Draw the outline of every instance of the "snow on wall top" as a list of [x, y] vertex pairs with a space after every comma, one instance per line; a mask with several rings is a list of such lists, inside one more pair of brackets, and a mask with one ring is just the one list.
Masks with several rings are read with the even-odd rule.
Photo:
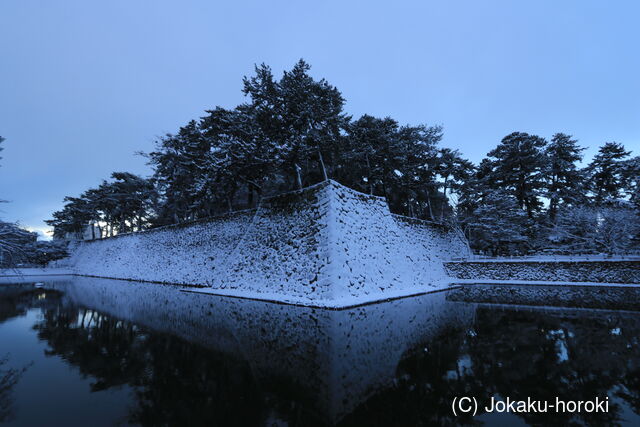
[[347, 305], [422, 292], [445, 287], [448, 283], [442, 261], [465, 249], [457, 235], [391, 214], [383, 198], [359, 193], [330, 180], [304, 189], [265, 199], [256, 210], [240, 212], [179, 227], [168, 227], [152, 232], [130, 234], [115, 238], [81, 243], [73, 252], [70, 263], [78, 274], [115, 278], [210, 286], [208, 291], [213, 293], [325, 306]]

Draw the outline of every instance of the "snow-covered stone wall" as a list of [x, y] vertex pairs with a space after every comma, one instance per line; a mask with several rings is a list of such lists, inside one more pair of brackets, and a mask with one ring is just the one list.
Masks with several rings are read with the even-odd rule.
[[394, 219], [407, 229], [409, 235], [424, 244], [430, 246], [435, 245], [438, 249], [438, 256], [443, 259], [450, 260], [459, 258], [464, 259], [468, 258], [472, 254], [468, 242], [466, 238], [460, 230], [453, 229], [447, 226], [418, 219], [397, 215], [393, 215]]
[[244, 211], [190, 224], [165, 227], [138, 233], [125, 234], [111, 238], [80, 242], [72, 249], [71, 256], [65, 263], [75, 274], [123, 279], [149, 281], [190, 285], [196, 284], [210, 285], [214, 278], [222, 274], [233, 246], [245, 233], [254, 215], [254, 211]]
[[492, 262], [488, 261], [470, 262], [448, 262], [444, 264], [451, 276], [461, 279], [488, 280], [520, 280], [566, 282], [588, 282], [611, 283], [623, 283], [636, 284], [640, 283], [640, 261], [610, 261], [516, 261], [510, 262], [500, 261]]
[[459, 234], [441, 227], [391, 214], [383, 198], [362, 194], [332, 181], [326, 181], [311, 187], [266, 199], [254, 211], [246, 211], [187, 225], [169, 227], [107, 239], [80, 243], [75, 249], [69, 262], [76, 274], [125, 279], [205, 286], [203, 292], [321, 306], [341, 306], [425, 292], [446, 287], [448, 282], [442, 261], [469, 253], [467, 247]]

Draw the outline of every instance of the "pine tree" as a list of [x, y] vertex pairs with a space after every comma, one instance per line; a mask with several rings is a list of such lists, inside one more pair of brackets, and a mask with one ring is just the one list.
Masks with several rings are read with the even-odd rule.
[[586, 171], [593, 201], [597, 205], [613, 203], [614, 201], [622, 196], [626, 185], [625, 178], [625, 166], [624, 159], [628, 157], [630, 152], [625, 150], [624, 145], [614, 142], [607, 142], [599, 149], [598, 153], [587, 167]]
[[446, 203], [441, 203], [440, 218], [440, 222], [444, 221], [445, 213], [445, 209], [449, 207], [448, 200], [449, 195], [447, 191], [455, 193], [460, 190], [464, 183], [470, 179], [475, 170], [473, 164], [469, 161], [463, 158], [461, 154], [458, 150], [452, 150], [448, 148], [443, 148], [438, 151], [436, 170], [442, 181], [442, 190], [443, 198]]
[[393, 150], [394, 140], [399, 128], [398, 122], [388, 117], [381, 119], [366, 114], [349, 124], [343, 148], [343, 156], [337, 171], [337, 178], [343, 182], [350, 182], [357, 190], [371, 194], [385, 196], [387, 184], [386, 179], [389, 174], [389, 166], [385, 160], [390, 158]]
[[196, 207], [206, 211], [208, 206], [213, 203], [210, 198], [198, 191], [198, 181], [202, 174], [206, 170], [211, 149], [211, 145], [203, 135], [198, 123], [192, 119], [186, 126], [181, 127], [177, 134], [169, 134], [157, 141], [155, 151], [148, 154], [149, 162], [155, 169], [153, 178], [163, 198], [163, 203], [159, 217], [159, 224], [178, 223], [196, 218], [198, 211]]
[[546, 141], [541, 137], [521, 132], [515, 132], [504, 137], [499, 145], [487, 155], [494, 158], [492, 171], [490, 179], [494, 188], [503, 188], [516, 197], [519, 206], [526, 211], [529, 218], [533, 218], [534, 214], [540, 210], [542, 204], [539, 198], [543, 193], [544, 185], [544, 173], [546, 162], [544, 151]]
[[567, 205], [574, 204], [583, 200], [584, 192], [582, 176], [575, 163], [582, 160], [582, 152], [586, 149], [577, 145], [577, 141], [570, 136], [562, 133], [556, 133], [551, 139], [551, 141], [545, 150], [548, 163], [546, 174], [545, 196], [549, 199], [549, 207], [548, 211], [551, 222], [554, 222], [560, 205]]
[[244, 93], [250, 97], [249, 109], [253, 111], [266, 137], [278, 144], [277, 156], [281, 159], [280, 166], [292, 177], [293, 187], [298, 187], [325, 179], [330, 175], [338, 160], [336, 153], [341, 148], [337, 145], [341, 140], [340, 135], [350, 119], [343, 112], [344, 99], [338, 89], [323, 79], [316, 81], [309, 74], [310, 66], [302, 59], [289, 71], [285, 71], [283, 76], [279, 81], [275, 81], [269, 67], [264, 64], [256, 68], [256, 73], [254, 77], [244, 79]]
[[629, 197], [631, 202], [640, 206], [640, 156], [636, 156], [624, 162], [623, 169], [623, 180], [625, 184], [624, 192]]
[[433, 220], [439, 219], [438, 203], [445, 203], [438, 191], [440, 184], [436, 179], [439, 160], [437, 146], [442, 137], [442, 129], [438, 126], [401, 126], [391, 118], [382, 119], [366, 115], [348, 125], [338, 177], [341, 181], [361, 191], [386, 197], [392, 212], [405, 215]]
[[527, 217], [526, 213], [519, 207], [519, 203], [515, 197], [505, 190], [489, 190], [481, 199], [469, 220], [470, 231], [469, 235], [471, 247], [494, 256], [510, 254], [514, 252], [523, 251], [526, 246], [527, 238], [523, 231], [526, 227]]

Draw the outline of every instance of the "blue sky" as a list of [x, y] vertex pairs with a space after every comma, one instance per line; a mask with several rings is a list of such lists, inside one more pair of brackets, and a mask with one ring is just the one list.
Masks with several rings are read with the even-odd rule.
[[559, 131], [573, 134], [588, 149], [588, 159], [604, 141], [618, 141], [640, 155], [640, 2], [539, 1], [355, 2], [345, 1], [288, 2], [282, 1], [220, 2], [208, 1], [111, 1], [107, 2], [6, 0], [0, 3], [0, 134], [7, 139], [0, 163], [0, 198], [11, 202], [0, 206], [0, 217], [37, 229], [46, 227], [42, 221], [61, 206], [64, 195], [75, 195], [107, 178], [112, 171], [129, 171], [145, 175], [150, 172], [143, 159], [133, 153], [152, 149], [154, 139], [217, 106], [232, 107], [243, 101], [240, 79], [251, 72], [255, 63], [267, 62], [278, 75], [302, 57], [312, 65], [312, 75], [326, 78], [343, 92], [348, 113], [391, 116], [403, 123], [443, 124], [445, 135], [442, 145], [459, 149], [476, 163], [510, 131], [525, 131], [548, 137]]

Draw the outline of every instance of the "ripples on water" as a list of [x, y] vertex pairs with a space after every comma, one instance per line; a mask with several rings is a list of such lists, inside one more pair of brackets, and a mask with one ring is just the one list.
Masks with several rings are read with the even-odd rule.
[[[125, 424], [162, 425], [359, 425], [542, 424], [546, 425], [639, 423], [640, 408], [640, 308], [638, 291], [631, 289], [477, 286], [338, 311], [299, 307], [181, 292], [178, 287], [77, 277], [32, 284], [0, 284], [0, 420], [15, 425], [102, 425]], [[483, 407], [492, 396], [543, 399], [588, 400], [609, 395], [611, 401], [609, 414], [541, 414], [453, 416], [450, 401], [457, 396], [475, 396]]]

